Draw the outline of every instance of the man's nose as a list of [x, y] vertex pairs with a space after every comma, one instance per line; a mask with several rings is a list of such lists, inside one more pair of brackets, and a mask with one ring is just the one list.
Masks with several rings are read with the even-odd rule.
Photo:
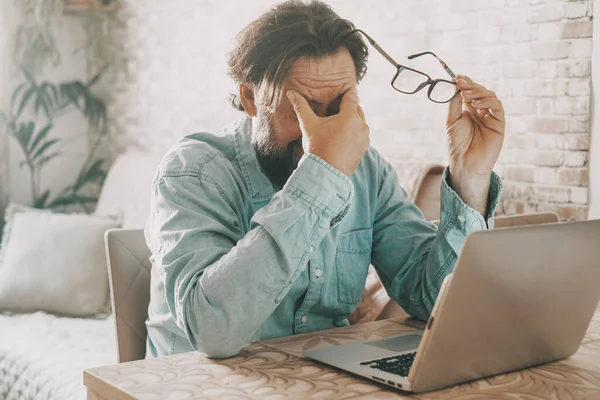
[[318, 116], [322, 118], [329, 116], [328, 113], [327, 107], [322, 105], [316, 106], [317, 105], [313, 106], [313, 112]]
[[322, 118], [331, 116], [339, 113], [339, 104], [327, 105], [323, 105], [311, 104], [311, 107], [314, 113], [318, 116]]
[[332, 106], [320, 106], [313, 109], [315, 113], [315, 114], [322, 118], [327, 117], [338, 114], [339, 112], [339, 106], [336, 107]]

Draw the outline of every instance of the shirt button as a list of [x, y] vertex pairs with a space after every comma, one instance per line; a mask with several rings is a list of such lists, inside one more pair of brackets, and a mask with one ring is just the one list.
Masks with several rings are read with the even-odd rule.
[[314, 251], [314, 247], [312, 246], [310, 246], [308, 250], [308, 251], [311, 255]]
[[304, 314], [301, 318], [301, 323], [303, 324], [307, 322], [307, 316], [305, 315]]
[[322, 271], [320, 269], [316, 269], [315, 274], [315, 275], [317, 278], [322, 276]]
[[459, 214], [458, 219], [461, 223], [464, 223], [465, 221], [465, 217], [461, 215], [460, 216]]

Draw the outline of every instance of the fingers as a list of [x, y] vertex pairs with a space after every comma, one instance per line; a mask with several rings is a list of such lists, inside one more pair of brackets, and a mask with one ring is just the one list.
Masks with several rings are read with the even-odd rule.
[[362, 108], [359, 104], [357, 107], [357, 110], [358, 114], [363, 121], [363, 122], [367, 122], [366, 121], [363, 109]]
[[478, 86], [468, 90], [462, 90], [461, 95], [464, 100], [468, 102], [473, 100], [480, 99], [486, 97], [496, 97], [495, 93], [489, 90], [482, 86]]
[[461, 95], [466, 101], [470, 101], [484, 97], [496, 97], [495, 93], [489, 90], [483, 86], [474, 82], [469, 78], [460, 74], [457, 78], [457, 86], [461, 91]]
[[484, 111], [479, 114], [479, 118], [482, 123], [488, 128], [493, 130], [503, 135], [504, 135], [505, 131], [505, 123], [498, 120], [488, 111]]
[[299, 121], [303, 124], [311, 121], [317, 118], [316, 114], [315, 114], [305, 98], [299, 93], [293, 90], [287, 90], [286, 94], [292, 105], [295, 112], [298, 117]]
[[467, 104], [467, 108], [472, 112], [476, 114], [478, 118], [485, 126], [498, 132], [504, 135], [505, 123], [505, 115], [503, 106], [501, 101], [497, 98], [495, 93], [480, 85], [474, 82], [469, 78], [460, 74], [457, 78], [457, 85], [461, 91], [461, 96]]
[[[467, 103], [467, 108], [471, 113], [471, 118], [475, 119], [477, 123], [482, 124], [488, 128], [493, 130], [501, 134], [505, 134], [504, 112], [500, 100], [494, 97], [488, 97], [480, 100], [475, 100], [470, 103]], [[496, 115], [493, 114], [492, 107], [495, 111]]]
[[340, 114], [353, 113], [357, 113], [358, 103], [358, 92], [355, 87], [345, 93], [340, 104]]
[[485, 98], [474, 100], [471, 103], [472, 107], [477, 110], [479, 115], [482, 116], [487, 112], [500, 122], [505, 122], [505, 117], [504, 110], [501, 101], [495, 97], [483, 97]]
[[449, 102], [448, 108], [448, 112], [446, 124], [448, 126], [455, 122], [455, 121], [461, 117], [462, 113], [462, 100], [461, 96], [457, 95]]
[[458, 88], [462, 91], [476, 90], [481, 89], [488, 90], [483, 86], [481, 85], [476, 83], [467, 76], [463, 75], [456, 75], [456, 80]]

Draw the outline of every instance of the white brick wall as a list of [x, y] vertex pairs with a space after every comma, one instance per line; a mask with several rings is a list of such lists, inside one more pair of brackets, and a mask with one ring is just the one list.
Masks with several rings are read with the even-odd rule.
[[[506, 192], [499, 211], [508, 213], [552, 210], [558, 212], [563, 219], [582, 219], [586, 217], [588, 170], [590, 84], [592, 40], [592, 0], [436, 0], [368, 1], [360, 0], [329, 0], [340, 15], [353, 21], [399, 61], [424, 70], [436, 77], [444, 77], [444, 72], [434, 60], [426, 57], [410, 62], [405, 58], [410, 54], [430, 49], [442, 57], [455, 72], [466, 74], [497, 92], [505, 104], [508, 120], [506, 142], [497, 169], [506, 184]], [[195, 131], [215, 129], [240, 115], [227, 105], [227, 95], [233, 87], [225, 72], [226, 54], [236, 33], [274, 2], [269, 0], [219, 2], [215, 0], [152, 2], [122, 1], [117, 17], [121, 24], [115, 38], [120, 45], [122, 60], [115, 69], [116, 81], [109, 108], [112, 143], [116, 153], [130, 146], [162, 151], [181, 136]], [[423, 92], [413, 96], [398, 94], [388, 84], [395, 70], [372, 49], [368, 74], [360, 88], [360, 97], [371, 129], [373, 145], [395, 166], [404, 185], [410, 188], [418, 169], [428, 162], [446, 162], [444, 134], [445, 106], [429, 102]]]
[[[596, 100], [590, 102], [591, 104], [590, 116], [591, 124], [589, 156], [590, 180], [588, 183], [588, 217], [592, 219], [600, 218], [600, 125], [597, 120], [600, 115], [600, 103]], [[592, 98], [597, 99], [597, 94], [600, 93], [600, 42], [596, 40], [593, 44], [592, 59], [592, 72], [591, 76], [592, 86]], [[593, 23], [595, 32], [600, 32], [600, 19], [595, 18]], [[600, 0], [594, 0], [594, 5], [596, 9], [600, 8]]]

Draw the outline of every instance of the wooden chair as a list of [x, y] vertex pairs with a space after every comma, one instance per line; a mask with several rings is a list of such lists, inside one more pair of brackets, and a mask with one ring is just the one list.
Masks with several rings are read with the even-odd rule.
[[145, 358], [147, 332], [145, 322], [148, 312], [148, 306], [150, 298], [150, 278], [151, 264], [149, 260], [150, 252], [146, 244], [142, 230], [113, 229], [106, 232], [105, 237], [105, 243], [108, 266], [111, 301], [115, 320], [118, 360], [121, 363]]
[[412, 199], [414, 203], [421, 211], [427, 220], [435, 220], [440, 218], [440, 194], [441, 180], [445, 166], [439, 165], [428, 165], [425, 169], [416, 183], [413, 192]]
[[500, 216], [494, 218], [494, 227], [499, 228], [519, 226], [526, 225], [531, 225], [549, 223], [559, 223], [559, 217], [556, 213], [548, 212], [543, 213], [523, 214], [507, 216]]

